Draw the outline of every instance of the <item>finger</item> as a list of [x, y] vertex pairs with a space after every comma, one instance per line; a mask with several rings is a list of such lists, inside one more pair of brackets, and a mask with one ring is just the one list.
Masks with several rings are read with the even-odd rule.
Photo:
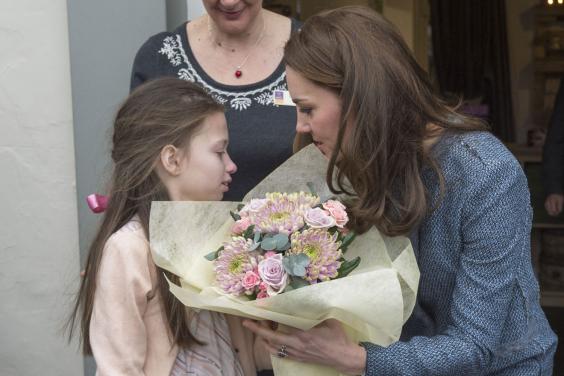
[[334, 319], [328, 319], [324, 321], [319, 325], [317, 326], [324, 325], [325, 325], [330, 328], [340, 328], [342, 325], [338, 320]]
[[555, 215], [557, 215], [562, 211], [564, 202], [562, 201], [564, 200], [558, 199], [560, 200], [556, 200], [555, 211]]
[[284, 345], [299, 348], [301, 344], [297, 338], [293, 336], [282, 333], [278, 331], [275, 331], [266, 326], [261, 325], [249, 320], [243, 320], [242, 325], [246, 328], [250, 330], [258, 336], [263, 338], [273, 346], [279, 346]]
[[[302, 356], [301, 358], [301, 353], [290, 347], [286, 346], [286, 351], [287, 355], [284, 359], [290, 359], [299, 361], [303, 361]], [[281, 349], [281, 346], [274, 346], [270, 344], [266, 343], [265, 347], [269, 353], [273, 356], [280, 358], [279, 353]]]
[[555, 209], [554, 201], [550, 198], [546, 200], [545, 204], [545, 208], [548, 214], [552, 216], [554, 215]]

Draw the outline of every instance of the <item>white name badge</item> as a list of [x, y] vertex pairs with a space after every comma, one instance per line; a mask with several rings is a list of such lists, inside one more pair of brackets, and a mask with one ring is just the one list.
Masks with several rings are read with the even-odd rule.
[[282, 90], [274, 90], [273, 93], [273, 102], [275, 105], [290, 106], [295, 106], [294, 102], [292, 100], [288, 91]]

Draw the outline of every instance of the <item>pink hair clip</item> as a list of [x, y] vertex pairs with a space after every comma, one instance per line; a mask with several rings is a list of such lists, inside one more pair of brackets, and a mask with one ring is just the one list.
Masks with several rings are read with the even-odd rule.
[[92, 212], [97, 213], [101, 213], [105, 211], [107, 207], [108, 201], [108, 196], [101, 195], [97, 194], [90, 194], [86, 199], [88, 205]]

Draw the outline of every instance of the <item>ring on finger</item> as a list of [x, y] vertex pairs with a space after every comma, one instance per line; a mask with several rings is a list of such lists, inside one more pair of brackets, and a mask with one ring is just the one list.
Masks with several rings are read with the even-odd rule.
[[286, 345], [282, 345], [278, 350], [277, 355], [280, 358], [286, 358], [288, 356], [287, 347]]

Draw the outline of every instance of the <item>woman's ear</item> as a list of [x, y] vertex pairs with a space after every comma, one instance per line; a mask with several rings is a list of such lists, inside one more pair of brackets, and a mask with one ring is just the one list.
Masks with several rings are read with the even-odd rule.
[[182, 160], [181, 151], [173, 145], [167, 145], [160, 151], [160, 161], [163, 168], [167, 173], [173, 176], [178, 176], [181, 172], [181, 158]]

